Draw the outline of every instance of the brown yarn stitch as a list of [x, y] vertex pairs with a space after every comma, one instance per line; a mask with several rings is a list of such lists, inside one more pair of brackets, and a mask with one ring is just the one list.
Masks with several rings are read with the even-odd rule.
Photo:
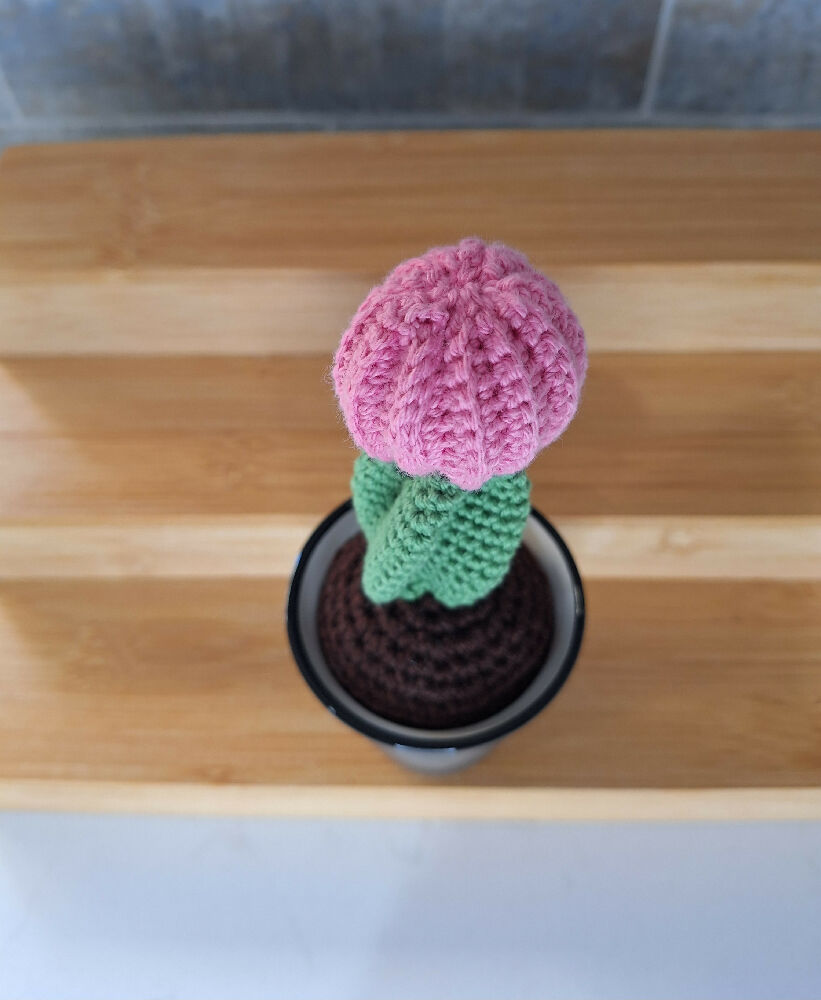
[[545, 660], [553, 629], [552, 602], [548, 582], [540, 566], [524, 546], [520, 547], [502, 584], [474, 605], [449, 609], [427, 595], [416, 601], [397, 600], [387, 604], [375, 605], [363, 593], [361, 583], [365, 541], [361, 533], [348, 541], [335, 556], [322, 587], [318, 611], [319, 638], [328, 667], [343, 687], [358, 701], [376, 713], [395, 722], [423, 728], [450, 728], [481, 720], [504, 707], [525, 689]]

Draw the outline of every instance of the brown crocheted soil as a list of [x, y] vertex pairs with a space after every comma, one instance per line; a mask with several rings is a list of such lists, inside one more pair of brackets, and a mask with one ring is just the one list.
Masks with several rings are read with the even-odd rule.
[[479, 721], [498, 711], [520, 694], [544, 663], [552, 633], [552, 603], [548, 582], [540, 566], [524, 546], [520, 547], [502, 584], [483, 600], [471, 606], [449, 609], [428, 595], [414, 602], [398, 600], [384, 605], [373, 604], [364, 594], [360, 584], [366, 543], [361, 533], [347, 542], [335, 556], [322, 587], [318, 610], [318, 632], [327, 665], [342, 686], [358, 701], [376, 713], [395, 722], [422, 728], [449, 728]]

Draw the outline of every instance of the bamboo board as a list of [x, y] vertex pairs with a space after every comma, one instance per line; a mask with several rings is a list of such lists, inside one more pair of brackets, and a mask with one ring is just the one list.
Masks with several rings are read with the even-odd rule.
[[[449, 133], [205, 138], [29, 147], [8, 151], [0, 162], [0, 803], [7, 807], [486, 818], [821, 818], [821, 136], [814, 133], [662, 132]], [[550, 708], [467, 773], [431, 782], [403, 771], [324, 711], [300, 680], [283, 635], [284, 598], [292, 560], [317, 520], [346, 496], [352, 455], [326, 379], [333, 344], [360, 297], [396, 260], [471, 232], [511, 241], [560, 282], [589, 331], [590, 373], [579, 419], [532, 467], [535, 503], [559, 526], [579, 561], [588, 594], [588, 628], [578, 668]]]

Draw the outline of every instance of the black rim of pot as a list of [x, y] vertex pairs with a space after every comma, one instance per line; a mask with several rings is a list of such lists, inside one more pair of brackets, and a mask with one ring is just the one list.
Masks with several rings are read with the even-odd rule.
[[431, 730], [428, 736], [421, 729], [412, 736], [398, 738], [397, 727], [405, 730], [409, 728], [385, 719], [382, 726], [358, 715], [337, 699], [318, 674], [305, 648], [298, 622], [298, 612], [303, 578], [315, 547], [335, 523], [352, 509], [352, 500], [348, 499], [324, 518], [311, 535], [300, 553], [291, 579], [287, 604], [287, 632], [291, 648], [299, 669], [310, 688], [327, 709], [358, 732], [385, 744], [427, 749], [461, 749], [494, 741], [519, 728], [540, 712], [558, 693], [575, 665], [581, 645], [585, 621], [585, 603], [583, 586], [576, 564], [566, 544], [554, 527], [539, 511], [531, 507], [531, 514], [548, 533], [559, 547], [570, 573], [574, 591], [574, 617], [571, 641], [560, 668], [545, 691], [508, 719], [475, 731], [480, 722], [470, 725], [471, 732], [460, 737], [458, 727], [448, 730], [449, 735], [443, 735], [445, 730]]

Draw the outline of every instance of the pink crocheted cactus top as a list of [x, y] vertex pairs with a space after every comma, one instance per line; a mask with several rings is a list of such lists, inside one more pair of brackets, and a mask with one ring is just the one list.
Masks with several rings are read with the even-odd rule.
[[356, 445], [373, 458], [394, 462], [402, 471], [415, 476], [438, 472], [463, 490], [476, 490], [492, 476], [521, 472], [540, 450], [560, 435], [575, 414], [587, 366], [584, 333], [557, 286], [531, 267], [523, 255], [507, 247], [469, 238], [452, 247], [433, 248], [421, 257], [404, 261], [366, 297], [344, 334], [334, 362], [334, 384], [347, 425]]

